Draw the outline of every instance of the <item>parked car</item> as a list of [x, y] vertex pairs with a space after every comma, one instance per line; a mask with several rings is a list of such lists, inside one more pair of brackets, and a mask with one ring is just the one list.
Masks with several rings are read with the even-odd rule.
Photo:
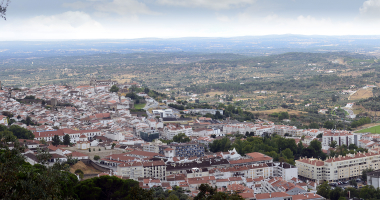
[[345, 181], [344, 184], [349, 184], [349, 181]]
[[355, 180], [357, 181], [355, 182], [360, 182], [362, 180], [359, 178]]

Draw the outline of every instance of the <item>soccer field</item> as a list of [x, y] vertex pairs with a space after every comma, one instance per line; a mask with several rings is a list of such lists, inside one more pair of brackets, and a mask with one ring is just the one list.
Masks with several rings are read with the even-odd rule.
[[357, 131], [354, 132], [356, 133], [364, 133], [368, 132], [373, 133], [379, 133], [380, 135], [380, 125], [378, 126], [376, 126], [361, 130]]

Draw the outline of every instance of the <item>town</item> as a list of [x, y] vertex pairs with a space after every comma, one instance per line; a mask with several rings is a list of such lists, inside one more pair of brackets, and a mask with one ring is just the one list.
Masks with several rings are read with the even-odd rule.
[[[167, 105], [177, 104], [175, 100], [163, 99], [160, 102], [144, 92], [138, 92], [137, 96], [145, 103], [143, 109], [136, 109], [136, 101], [123, 93], [130, 94], [137, 90], [145, 91], [139, 83], [127, 83], [121, 84], [111, 80], [93, 80], [87, 85], [74, 87], [53, 85], [29, 88], [2, 87], [0, 91], [0, 123], [14, 133], [26, 148], [22, 154], [31, 165], [42, 163], [38, 156], [43, 149], [49, 156], [47, 166], [72, 160], [94, 170], [90, 173], [77, 169], [74, 173], [81, 179], [104, 176], [113, 176], [123, 179], [132, 179], [139, 182], [140, 187], [146, 189], [157, 187], [170, 190], [178, 186], [184, 189], [186, 194], [194, 198], [199, 192], [199, 187], [203, 184], [217, 187], [219, 191], [238, 194], [245, 199], [326, 199], [317, 193], [317, 188], [326, 181], [334, 187], [341, 184], [351, 188], [350, 180], [355, 180], [360, 186], [367, 183], [379, 188], [378, 173], [368, 173], [368, 180], [375, 181], [360, 180], [363, 171], [370, 169], [379, 170], [380, 159], [378, 135], [366, 133], [354, 133], [350, 131], [323, 129], [298, 129], [294, 126], [276, 125], [272, 122], [258, 119], [254, 122], [239, 122], [233, 119], [219, 120], [206, 117], [186, 118], [177, 110]], [[231, 148], [226, 151], [213, 152], [211, 147], [215, 141], [226, 138], [231, 141], [244, 140], [251, 138], [269, 138], [274, 136], [289, 139], [306, 150], [319, 143], [322, 154], [299, 155], [297, 160], [292, 161], [294, 152], [289, 156], [283, 156], [275, 159], [263, 152], [247, 152]], [[183, 110], [187, 113], [215, 114], [219, 111], [222, 115], [224, 110], [207, 109]], [[354, 150], [343, 154], [344, 149]]]

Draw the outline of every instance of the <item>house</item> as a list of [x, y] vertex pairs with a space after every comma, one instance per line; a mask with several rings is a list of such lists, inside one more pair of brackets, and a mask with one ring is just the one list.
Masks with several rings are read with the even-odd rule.
[[65, 155], [67, 156], [71, 156], [73, 160], [74, 159], [80, 160], [85, 159], [89, 159], [88, 155], [78, 152], [75, 151], [70, 154]]

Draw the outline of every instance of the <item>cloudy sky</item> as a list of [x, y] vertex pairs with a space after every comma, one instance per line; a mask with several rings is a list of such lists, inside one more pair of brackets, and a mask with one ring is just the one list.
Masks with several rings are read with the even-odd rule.
[[0, 20], [0, 40], [39, 40], [72, 39], [124, 39], [154, 37], [161, 38], [194, 37], [225, 37], [259, 35], [282, 34], [327, 35], [380, 35], [380, 0], [32, 0], [11, 0], [7, 12], [7, 21]]

